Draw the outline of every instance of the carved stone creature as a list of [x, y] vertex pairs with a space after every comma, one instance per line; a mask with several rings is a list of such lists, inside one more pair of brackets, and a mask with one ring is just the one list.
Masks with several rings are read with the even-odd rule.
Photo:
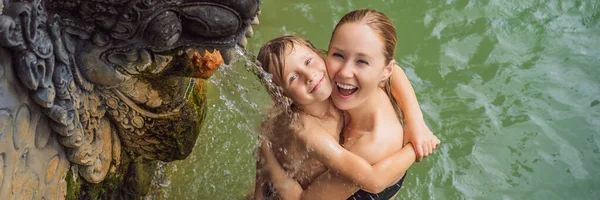
[[[43, 0], [2, 0], [0, 4], [0, 51], [8, 52], [0, 60], [10, 60], [11, 66], [0, 66], [0, 76], [17, 76], [24, 91], [29, 93], [30, 100], [36, 103], [47, 118], [47, 123], [62, 145], [71, 164], [77, 165], [79, 174], [89, 182], [98, 183], [104, 180], [110, 168], [119, 166], [122, 150], [135, 159], [170, 161], [187, 157], [195, 144], [204, 112], [202, 87], [196, 78], [208, 78], [220, 63], [221, 54], [226, 62], [234, 55], [233, 48], [236, 44], [246, 47], [246, 37], [252, 37], [251, 24], [258, 24], [257, 16], [260, 0]], [[16, 115], [16, 109], [0, 103], [0, 117]], [[11, 100], [3, 95], [8, 88], [0, 87], [0, 102]], [[6, 160], [4, 147], [0, 147], [0, 167]], [[2, 180], [5, 173], [0, 169], [0, 188], [8, 181]], [[203, 52], [208, 57], [203, 60], [199, 52]], [[212, 65], [202, 66], [204, 62]], [[0, 143], [4, 140], [0, 134]], [[9, 71], [13, 74], [3, 74]]]

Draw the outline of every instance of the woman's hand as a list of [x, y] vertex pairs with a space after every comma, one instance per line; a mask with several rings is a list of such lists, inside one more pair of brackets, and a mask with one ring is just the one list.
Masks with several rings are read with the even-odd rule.
[[440, 145], [440, 141], [437, 137], [433, 135], [433, 133], [427, 126], [423, 120], [416, 121], [407, 123], [405, 130], [405, 141], [406, 141], [412, 144], [416, 154], [416, 159], [418, 163], [424, 158], [429, 155]]

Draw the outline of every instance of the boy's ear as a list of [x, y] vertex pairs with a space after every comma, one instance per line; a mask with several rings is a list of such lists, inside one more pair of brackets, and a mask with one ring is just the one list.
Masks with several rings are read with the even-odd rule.
[[383, 81], [390, 77], [392, 73], [396, 62], [395, 59], [392, 59], [384, 68], [381, 79], [381, 81]]

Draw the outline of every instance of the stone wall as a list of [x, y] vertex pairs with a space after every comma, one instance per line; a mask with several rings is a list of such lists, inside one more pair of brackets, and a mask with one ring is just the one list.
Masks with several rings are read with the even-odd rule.
[[65, 178], [69, 165], [63, 147], [58, 143], [57, 136], [50, 131], [47, 116], [42, 113], [38, 105], [29, 98], [29, 91], [20, 84], [12, 67], [10, 52], [3, 48], [0, 48], [0, 81], [0, 198], [5, 199], [64, 199], [67, 187]]

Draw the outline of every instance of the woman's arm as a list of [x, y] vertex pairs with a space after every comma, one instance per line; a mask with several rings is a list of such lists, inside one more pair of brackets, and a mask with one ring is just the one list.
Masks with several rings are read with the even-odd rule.
[[412, 86], [406, 75], [401, 67], [397, 65], [399, 67], [394, 67], [392, 71], [391, 77], [391, 81], [392, 95], [396, 101], [400, 104], [405, 116], [405, 121], [410, 122], [416, 122], [423, 121], [423, 117], [421, 109], [420, 109], [416, 95]]
[[393, 68], [391, 78], [392, 97], [399, 103], [405, 116], [406, 125], [405, 132], [405, 143], [411, 142], [417, 155], [417, 161], [421, 161], [426, 156], [430, 154], [435, 149], [435, 145], [431, 143], [429, 139], [432, 133], [424, 122], [422, 112], [419, 106], [416, 95], [412, 86], [402, 68], [398, 66]]

